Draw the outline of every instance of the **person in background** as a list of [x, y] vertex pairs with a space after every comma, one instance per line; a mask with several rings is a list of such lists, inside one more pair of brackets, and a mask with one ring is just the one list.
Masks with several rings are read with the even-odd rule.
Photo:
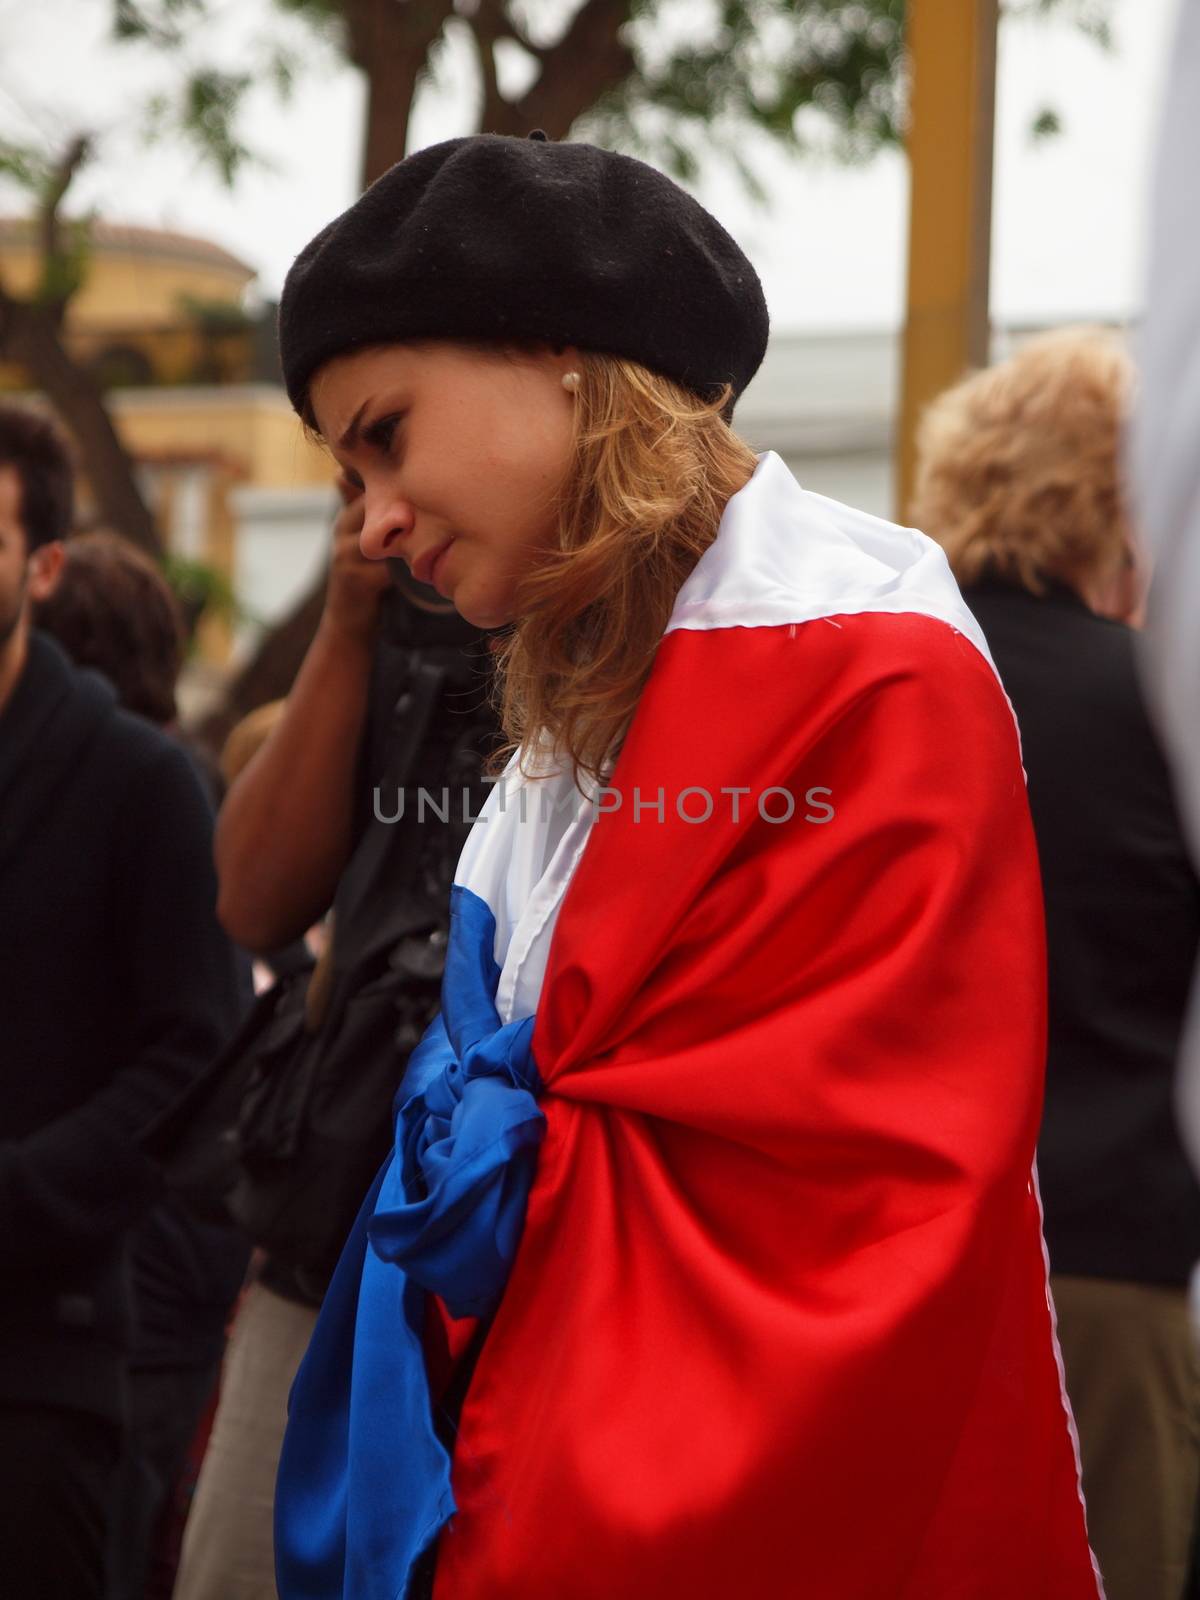
[[185, 632], [180, 608], [157, 563], [128, 540], [108, 529], [76, 533], [65, 542], [63, 569], [54, 592], [34, 604], [33, 625], [56, 639], [78, 667], [92, 667], [108, 678], [124, 708], [171, 732], [177, 728], [176, 684], [185, 652]]
[[[160, 1200], [137, 1228], [129, 1244], [134, 1317], [130, 1362], [130, 1432], [123, 1471], [123, 1506], [114, 1541], [109, 1600], [139, 1600], [170, 1595], [174, 1575], [163, 1535], [173, 1510], [173, 1494], [193, 1437], [216, 1385], [225, 1341], [225, 1326], [249, 1264], [249, 1244], [236, 1229], [199, 1218], [182, 1198], [171, 1193]], [[159, 567], [146, 555], [114, 532], [96, 531], [74, 536], [65, 543], [63, 568], [54, 592], [34, 605], [34, 625], [61, 645], [78, 667], [95, 668], [113, 685], [121, 705], [179, 739], [199, 767], [198, 776], [213, 791], [215, 770], [182, 736], [177, 719], [176, 684], [184, 656], [185, 636], [181, 610]], [[249, 1000], [249, 970], [243, 970], [244, 993]]]
[[[175, 1596], [201, 1594], [238, 1600], [273, 1600], [273, 1570], [270, 1520], [275, 1466], [290, 1383], [317, 1314], [310, 1300], [257, 1251], [244, 1295], [236, 1313], [221, 1374], [220, 1394], [183, 1529]], [[231, 787], [260, 750], [284, 712], [285, 701], [273, 701], [246, 715], [231, 731], [220, 753], [222, 782]], [[266, 990], [275, 976], [269, 959], [255, 961], [255, 989]], [[296, 955], [308, 958], [301, 941], [294, 941]]]
[[[342, 482], [343, 507], [335, 523], [330, 581], [320, 625], [287, 701], [254, 711], [232, 730], [221, 759], [229, 790], [217, 826], [221, 919], [232, 936], [272, 968], [279, 953], [304, 938], [320, 958], [310, 984], [309, 1000], [329, 982], [332, 951], [321, 922], [345, 866], [372, 813], [371, 787], [386, 767], [396, 701], [409, 657], [436, 657], [449, 668], [446, 690], [421, 752], [421, 776], [431, 786], [474, 783], [494, 739], [494, 721], [478, 681], [482, 635], [415, 587], [401, 591], [383, 564], [369, 562], [359, 549], [363, 510], [361, 496]], [[268, 1256], [262, 1259], [234, 1323], [222, 1381], [221, 1399], [185, 1533], [175, 1600], [275, 1600], [274, 1489], [290, 1386], [312, 1333], [325, 1286], [323, 1277]], [[462, 829], [430, 827], [420, 853], [421, 879], [432, 871], [444, 903]], [[419, 886], [404, 882], [396, 893], [410, 894]]]
[[[287, 699], [277, 699], [259, 706], [239, 720], [230, 731], [221, 749], [218, 769], [223, 794], [227, 791], [265, 743], [284, 712]], [[256, 995], [265, 992], [280, 975], [308, 967], [327, 945], [326, 919], [314, 923], [302, 937], [291, 941], [280, 949], [257, 953], [253, 959], [253, 983]]]
[[1132, 363], [1121, 339], [1103, 330], [1082, 329], [1043, 334], [1002, 365], [974, 375], [936, 401], [923, 419], [913, 516], [944, 548], [989, 644], [1018, 717], [1044, 885], [1049, 957], [1049, 1037], [1046, 1097], [1038, 1160], [1060, 1342], [1080, 1437], [1089, 1527], [1110, 1600], [1179, 1600], [1186, 1584], [1200, 1482], [1200, 1376], [1187, 1316], [1185, 1286], [1200, 1249], [1200, 1191], [1186, 1161], [1172, 1115], [1172, 1086], [1190, 977], [1200, 938], [1200, 886], [1188, 858], [1163, 752], [1145, 710], [1136, 671], [1134, 630], [1145, 606], [1146, 568], [1120, 479], [1120, 439], [1132, 398]]
[[215, 804], [219, 802], [225, 785], [209, 751], [185, 732], [179, 721], [175, 689], [185, 656], [186, 638], [182, 611], [160, 568], [149, 556], [114, 531], [99, 529], [74, 534], [65, 545], [66, 562], [56, 591], [35, 606], [34, 625], [56, 639], [78, 667], [92, 667], [110, 680], [124, 709], [146, 718], [181, 743], [190, 755]]
[[[366, 718], [372, 657], [386, 577], [357, 554], [357, 511], [346, 506], [335, 523], [332, 567], [322, 622], [288, 699], [278, 710], [260, 708], [233, 728], [221, 757], [229, 788], [225, 803], [236, 815], [245, 788], [272, 772], [272, 758], [284, 754], [268, 804], [272, 810], [237, 878], [222, 872], [219, 910], [225, 928], [241, 945], [263, 955], [292, 943], [326, 913], [352, 836], [355, 768]], [[275, 1477], [291, 1382], [315, 1324], [320, 1294], [268, 1259], [260, 1264], [234, 1322], [222, 1377], [221, 1395], [185, 1530], [174, 1600], [275, 1600], [272, 1513]], [[265, 869], [274, 872], [268, 892], [236, 891]], [[341, 671], [328, 671], [331, 639], [346, 642]], [[219, 821], [218, 854], [231, 826], [227, 808]]]
[[67, 445], [49, 422], [22, 407], [0, 407], [0, 1016], [4, 1018], [3, 1077], [0, 1083], [0, 1253], [5, 1283], [0, 1323], [0, 1591], [29, 1600], [101, 1600], [117, 1513], [128, 1400], [130, 1310], [124, 1257], [131, 1234], [159, 1196], [159, 1176], [138, 1137], [214, 1057], [236, 1025], [242, 998], [232, 948], [216, 920], [211, 811], [191, 762], [174, 740], [119, 706], [113, 688], [94, 672], [77, 669], [59, 645], [32, 628], [32, 607], [47, 600], [62, 577], [74, 492]]

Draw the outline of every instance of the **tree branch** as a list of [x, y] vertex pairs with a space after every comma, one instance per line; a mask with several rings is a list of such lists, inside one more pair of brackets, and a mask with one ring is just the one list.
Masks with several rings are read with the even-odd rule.
[[495, 53], [496, 45], [500, 38], [512, 35], [510, 23], [504, 14], [503, 0], [481, 0], [473, 15], [459, 14], [470, 30], [477, 53], [483, 85], [483, 95], [478, 125], [481, 132], [498, 132], [507, 118], [508, 104], [501, 96], [499, 89]]
[[510, 39], [517, 44], [526, 52], [539, 60], [544, 60], [550, 48], [537, 44], [528, 37], [515, 16], [508, 10], [504, 0], [481, 0], [479, 10], [488, 5], [495, 12], [499, 20], [499, 37]]
[[71, 357], [63, 342], [61, 327], [52, 307], [15, 299], [0, 287], [0, 354], [21, 366], [57, 412], [76, 442], [94, 499], [106, 523], [154, 556], [162, 552], [155, 520], [137, 485], [134, 467], [115, 430], [94, 377]]
[[453, 13], [453, 0], [406, 0], [402, 6], [395, 0], [343, 0], [342, 9], [345, 22], [349, 58], [368, 78], [368, 100], [362, 171], [363, 188], [404, 157], [413, 102], [430, 52], [446, 21]]
[[586, 0], [560, 41], [538, 53], [543, 64], [542, 74], [521, 100], [509, 106], [506, 126], [496, 131], [522, 134], [541, 126], [552, 139], [566, 138], [573, 123], [609, 90], [621, 83], [635, 67], [633, 53], [620, 37], [620, 29], [629, 20], [630, 0]]
[[60, 227], [60, 209], [73, 180], [92, 152], [92, 143], [87, 135], [79, 134], [72, 139], [59, 159], [50, 170], [38, 210], [38, 231], [41, 247], [41, 280], [45, 291], [44, 298], [46, 304], [60, 319], [72, 289], [66, 282]]
[[423, 58], [445, 23], [454, 13], [454, 0], [342, 0], [339, 7], [345, 22], [348, 54], [353, 64], [372, 77], [381, 71], [381, 62], [388, 58], [420, 49]]

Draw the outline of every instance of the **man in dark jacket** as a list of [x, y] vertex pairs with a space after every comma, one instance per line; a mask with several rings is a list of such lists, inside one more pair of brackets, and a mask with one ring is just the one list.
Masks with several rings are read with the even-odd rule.
[[1186, 1284], [1200, 1254], [1200, 1192], [1182, 1150], [1174, 1118], [1173, 1081], [1191, 975], [1200, 939], [1200, 886], [1189, 862], [1163, 754], [1144, 707], [1135, 666], [1135, 631], [1146, 587], [1137, 540], [1122, 511], [1118, 445], [1132, 380], [1129, 359], [1116, 339], [1095, 330], [1044, 335], [1005, 365], [977, 375], [936, 403], [927, 417], [916, 516], [944, 545], [984, 632], [1018, 719], [1044, 883], [1049, 975], [1047, 1087], [1038, 1162], [1067, 1387], [1078, 1423], [1089, 1528], [1110, 1600], [1177, 1600], [1184, 1593], [1200, 1482], [1200, 1378], [1186, 1304]]
[[173, 741], [119, 707], [105, 680], [74, 668], [56, 644], [30, 629], [30, 605], [49, 596], [60, 574], [72, 503], [71, 469], [63, 442], [50, 424], [22, 409], [0, 408], [0, 987], [4, 1074], [0, 1084], [0, 1254], [5, 1282], [0, 1318], [0, 1591], [24, 1597], [101, 1597], [122, 1442], [129, 1321], [123, 1252], [127, 1231], [158, 1194], [157, 1170], [139, 1148], [139, 1134], [215, 1054], [238, 1019], [239, 990], [231, 946], [216, 922], [211, 811], [188, 758]]

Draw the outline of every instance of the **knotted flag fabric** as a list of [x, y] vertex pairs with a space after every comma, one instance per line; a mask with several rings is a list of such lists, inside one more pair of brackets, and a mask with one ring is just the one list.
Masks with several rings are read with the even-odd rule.
[[[402, 1091], [396, 1156], [365, 1206], [295, 1387], [279, 1490], [280, 1594], [402, 1600], [414, 1556], [438, 1534], [437, 1600], [627, 1600], [810, 1595], [821, 1600], [1094, 1600], [1101, 1591], [1086, 1539], [1076, 1454], [1054, 1338], [1033, 1166], [1044, 1053], [1044, 960], [1040, 892], [1014, 722], [981, 638], [936, 547], [922, 537], [806, 493], [767, 455], [683, 589], [608, 787], [588, 801], [563, 776], [519, 779], [494, 793], [463, 854], [443, 1014]], [[422, 1356], [426, 1294], [445, 1320], [494, 1305], [503, 1286], [461, 1413], [451, 1465], [436, 1438]]]

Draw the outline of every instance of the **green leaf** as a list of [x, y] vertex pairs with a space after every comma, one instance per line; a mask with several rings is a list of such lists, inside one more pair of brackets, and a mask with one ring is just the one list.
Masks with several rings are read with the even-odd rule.
[[280, 12], [301, 18], [323, 42], [337, 41], [344, 33], [344, 22], [343, 7], [334, 0], [275, 0], [275, 5]]
[[112, 0], [112, 36], [118, 43], [139, 42], [151, 43], [161, 48], [176, 48], [183, 44], [188, 27], [210, 18], [210, 0]]
[[237, 136], [235, 124], [243, 99], [253, 80], [249, 73], [228, 73], [212, 67], [196, 70], [184, 84], [181, 124], [183, 132], [205, 158], [215, 166], [225, 182], [231, 185], [238, 171], [249, 160], [250, 152]]
[[269, 49], [266, 61], [265, 73], [280, 100], [286, 103], [291, 100], [301, 69], [301, 63], [296, 53], [283, 47]]
[[216, 566], [204, 561], [183, 557], [167, 552], [159, 559], [162, 571], [186, 614], [197, 619], [202, 615], [220, 616], [235, 624], [261, 620], [239, 602], [229, 577]]
[[151, 31], [147, 21], [133, 0], [114, 0], [112, 31], [114, 38], [119, 41], [140, 40], [149, 37]]
[[0, 175], [34, 194], [42, 189], [48, 177], [48, 170], [45, 154], [33, 146], [0, 138]]
[[238, 304], [227, 301], [208, 300], [185, 294], [180, 296], [178, 302], [180, 308], [202, 334], [217, 338], [243, 333], [254, 324], [255, 319]]
[[33, 298], [38, 304], [55, 307], [65, 305], [84, 283], [90, 261], [92, 217], [60, 219], [58, 226], [58, 248], [41, 261], [41, 275]]

